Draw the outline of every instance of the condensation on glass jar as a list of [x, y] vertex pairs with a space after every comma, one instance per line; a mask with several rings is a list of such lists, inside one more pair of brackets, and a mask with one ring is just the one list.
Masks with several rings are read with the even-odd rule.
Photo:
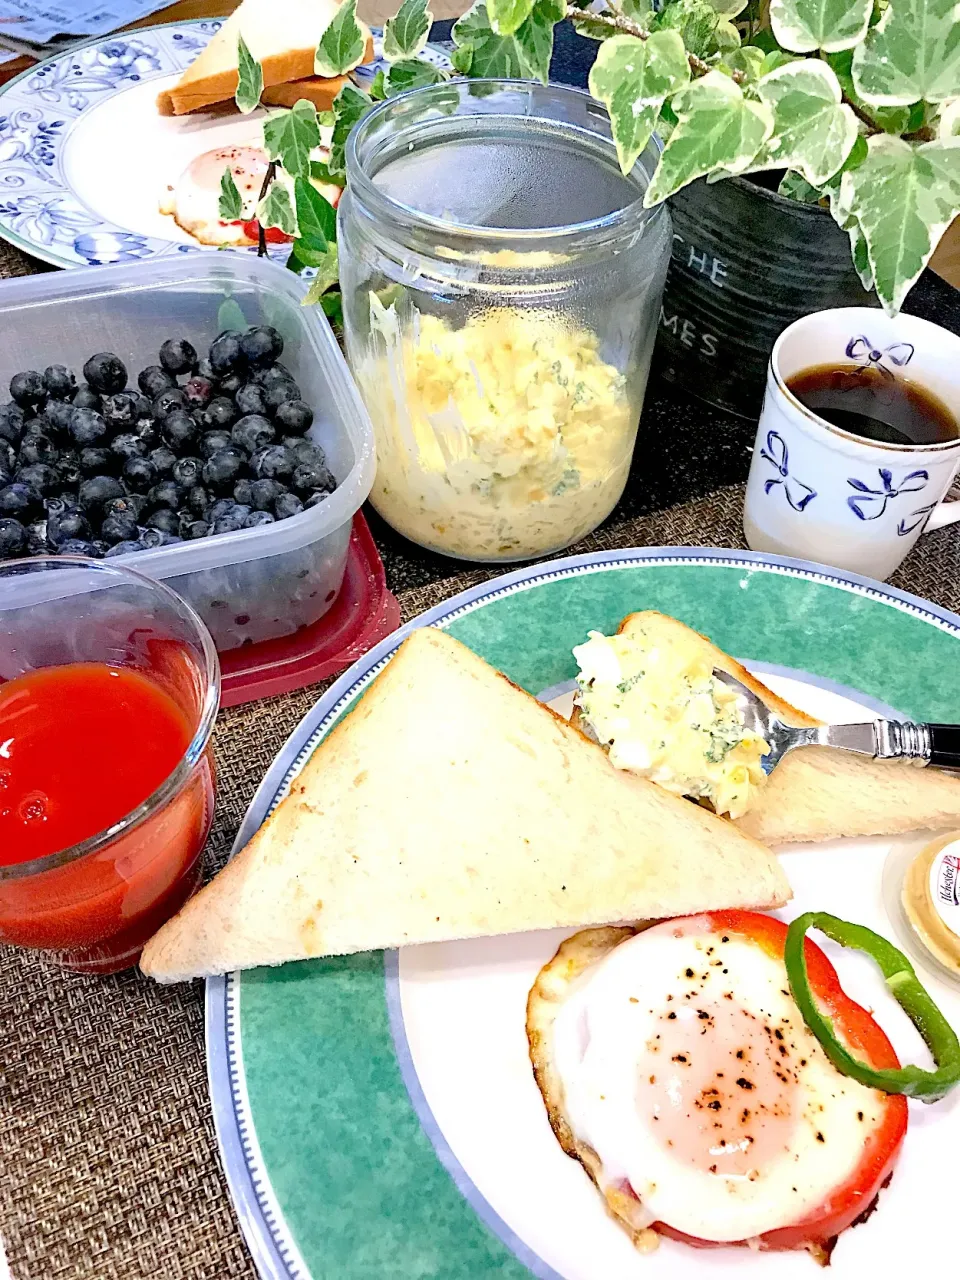
[[665, 206], [646, 211], [641, 202], [659, 153], [652, 143], [627, 178], [620, 172], [606, 111], [580, 90], [512, 81], [461, 81], [419, 90], [384, 102], [361, 121], [347, 145], [348, 184], [339, 208], [340, 269], [348, 358], [375, 427], [378, 467], [370, 501], [395, 529], [421, 546], [466, 560], [505, 561], [536, 557], [568, 546], [595, 528], [614, 508], [624, 489], [634, 450], [671, 244], [671, 224]]

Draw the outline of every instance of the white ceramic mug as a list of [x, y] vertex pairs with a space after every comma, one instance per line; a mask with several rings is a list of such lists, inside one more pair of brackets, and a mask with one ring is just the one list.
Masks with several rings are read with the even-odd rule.
[[960, 466], [960, 437], [929, 445], [900, 445], [870, 441], [838, 428], [809, 409], [788, 389], [787, 381], [805, 369], [824, 364], [875, 366], [908, 379], [937, 395], [960, 421], [960, 338], [936, 325], [906, 314], [893, 318], [871, 308], [844, 308], [813, 313], [791, 324], [776, 341], [770, 359], [765, 396], [750, 470], [744, 510], [744, 530], [748, 547], [833, 565], [879, 579], [890, 576], [923, 532], [960, 519], [960, 501], [943, 501]]

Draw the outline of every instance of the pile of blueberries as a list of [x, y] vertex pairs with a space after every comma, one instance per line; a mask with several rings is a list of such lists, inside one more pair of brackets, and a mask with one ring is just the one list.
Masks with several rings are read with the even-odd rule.
[[280, 361], [284, 341], [272, 326], [220, 333], [202, 360], [188, 340], [170, 339], [160, 347], [159, 363], [142, 369], [137, 378], [138, 391], [128, 389], [128, 371], [116, 354], [96, 353], [83, 365], [83, 384], [63, 364], [15, 374], [10, 383], [11, 402], [0, 406], [0, 560], [38, 554], [69, 554], [105, 557], [266, 525], [324, 502], [337, 486], [321, 448], [305, 437], [314, 417], [291, 374]]

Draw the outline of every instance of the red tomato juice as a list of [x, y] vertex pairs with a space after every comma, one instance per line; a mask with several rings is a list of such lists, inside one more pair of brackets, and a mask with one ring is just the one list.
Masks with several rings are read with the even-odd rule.
[[61, 951], [64, 963], [107, 972], [133, 963], [146, 939], [197, 888], [200, 855], [213, 812], [213, 770], [209, 753], [200, 760], [182, 789], [161, 806], [93, 852], [42, 871], [19, 866], [66, 850], [118, 823], [151, 796], [180, 765], [196, 727], [172, 695], [140, 670], [96, 663], [76, 663], [33, 671], [0, 685], [0, 941]]

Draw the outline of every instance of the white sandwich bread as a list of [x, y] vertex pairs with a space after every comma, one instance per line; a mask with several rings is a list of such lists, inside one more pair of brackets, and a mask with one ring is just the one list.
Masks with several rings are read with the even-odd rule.
[[[232, 100], [238, 85], [238, 38], [241, 34], [250, 52], [263, 68], [264, 102], [287, 106], [290, 94], [271, 93], [272, 87], [310, 79], [301, 96], [310, 98], [319, 108], [328, 110], [343, 84], [343, 77], [331, 77], [325, 90], [322, 78], [314, 77], [314, 61], [318, 43], [340, 8], [338, 0], [243, 0], [173, 87], [160, 93], [156, 103], [162, 115], [180, 115]], [[365, 39], [364, 52], [355, 65], [373, 60], [373, 42], [369, 30], [360, 23]]]
[[542, 928], [679, 915], [724, 907], [775, 907], [790, 899], [789, 884], [768, 848], [708, 811], [611, 766], [600, 748], [449, 635], [429, 628], [413, 632], [359, 702], [318, 747], [279, 806], [244, 849], [148, 943], [140, 963], [144, 972], [164, 983], [304, 958]]

